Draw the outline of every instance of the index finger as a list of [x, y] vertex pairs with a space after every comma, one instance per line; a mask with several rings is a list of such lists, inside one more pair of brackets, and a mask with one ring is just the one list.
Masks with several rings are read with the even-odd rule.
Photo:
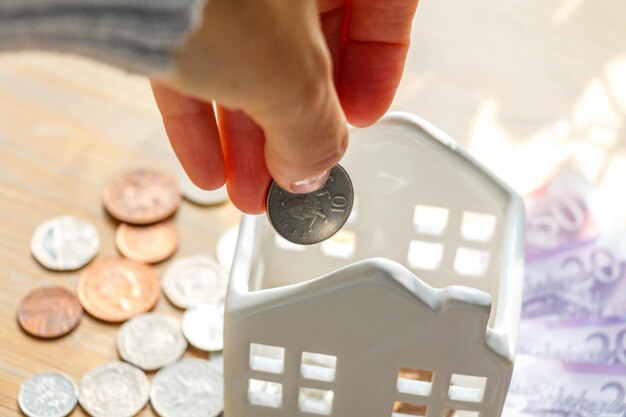
[[226, 179], [226, 171], [219, 135], [212, 103], [198, 100], [175, 91], [157, 81], [153, 80], [152, 85], [154, 96], [163, 119], [164, 126], [173, 149], [190, 179], [198, 186], [205, 189], [215, 189], [223, 185]]
[[402, 75], [409, 46], [412, 22], [419, 0], [351, 0], [349, 21], [338, 86], [339, 95], [349, 122], [357, 126], [367, 126], [382, 116], [391, 104]]

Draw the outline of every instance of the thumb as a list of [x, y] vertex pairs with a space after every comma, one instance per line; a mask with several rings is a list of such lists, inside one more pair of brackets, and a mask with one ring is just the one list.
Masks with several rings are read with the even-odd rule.
[[326, 182], [330, 169], [341, 159], [348, 145], [348, 134], [347, 123], [336, 92], [330, 70], [307, 87], [294, 90], [273, 109], [273, 113], [280, 117], [270, 116], [268, 122], [261, 121], [265, 131], [265, 158], [269, 172], [280, 187], [294, 193], [304, 193], [311, 192], [319, 188]]

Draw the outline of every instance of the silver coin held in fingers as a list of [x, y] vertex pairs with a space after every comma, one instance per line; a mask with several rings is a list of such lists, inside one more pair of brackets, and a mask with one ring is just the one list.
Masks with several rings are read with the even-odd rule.
[[270, 187], [267, 199], [267, 214], [270, 222], [279, 235], [296, 244], [307, 245], [318, 243], [328, 239], [341, 229], [347, 220], [352, 210], [354, 195], [352, 183], [347, 173], [343, 167], [337, 165], [331, 169], [327, 183], [316, 191], [305, 194], [294, 194], [280, 188], [274, 181]]

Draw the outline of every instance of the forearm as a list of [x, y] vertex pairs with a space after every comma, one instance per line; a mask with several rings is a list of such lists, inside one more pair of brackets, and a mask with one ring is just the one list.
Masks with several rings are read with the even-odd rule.
[[203, 0], [0, 0], [0, 51], [11, 51], [35, 49], [77, 53], [97, 59], [133, 72], [152, 74], [168, 71], [173, 65], [173, 52], [191, 32], [202, 15]]

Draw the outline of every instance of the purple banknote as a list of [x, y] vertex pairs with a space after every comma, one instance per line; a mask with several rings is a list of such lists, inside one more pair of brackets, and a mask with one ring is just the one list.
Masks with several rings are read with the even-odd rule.
[[601, 232], [593, 199], [593, 194], [590, 184], [577, 172], [568, 172], [559, 175], [543, 187], [525, 198], [525, 203], [527, 207], [526, 256], [529, 261], [541, 259], [563, 250], [570, 249], [589, 243], [598, 238]]
[[617, 232], [608, 237], [600, 239], [586, 245], [564, 250], [545, 258], [526, 263], [522, 312], [522, 318], [550, 317], [555, 318], [564, 317], [575, 318], [606, 317], [626, 315], [626, 232]]
[[626, 365], [626, 322], [624, 318], [614, 317], [606, 319], [596, 319], [580, 321], [576, 320], [567, 320], [555, 322], [543, 320], [525, 320], [521, 323], [518, 344], [518, 353], [540, 357], [578, 363], [617, 364]]
[[522, 309], [522, 316], [515, 369], [502, 417], [626, 417], [626, 231], [616, 229], [613, 217], [599, 208], [591, 189], [579, 175], [562, 174], [526, 201], [528, 206], [525, 276]]
[[626, 414], [626, 367], [619, 365], [596, 365], [564, 364], [559, 362], [519, 355], [516, 362], [512, 380], [502, 416], [509, 417], [622, 417]]

